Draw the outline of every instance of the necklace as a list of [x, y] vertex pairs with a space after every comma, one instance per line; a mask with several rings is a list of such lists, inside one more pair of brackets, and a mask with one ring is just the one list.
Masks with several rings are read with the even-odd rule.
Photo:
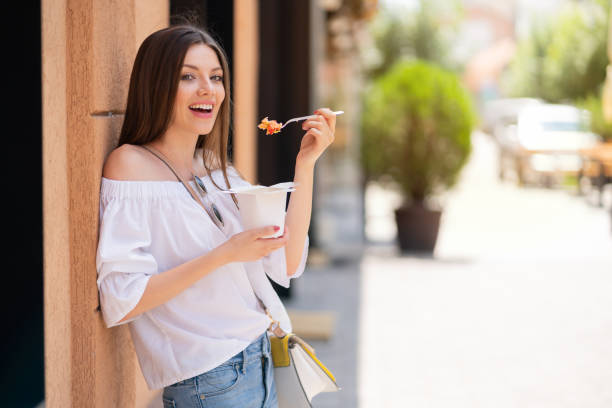
[[198, 176], [192, 173], [195, 183], [201, 196], [211, 208], [215, 216], [216, 220], [215, 222], [224, 226], [224, 221], [216, 205], [212, 202], [208, 196], [208, 192], [204, 183]]
[[174, 174], [187, 190], [192, 197], [202, 206], [216, 226], [222, 229], [224, 226], [223, 218], [215, 204], [210, 200], [205, 186], [201, 179], [191, 172], [200, 195], [196, 197], [196, 193], [191, 190], [191, 188], [176, 171], [165, 156], [158, 150], [150, 146], [149, 147], [142, 145], [141, 146], [160, 159]]

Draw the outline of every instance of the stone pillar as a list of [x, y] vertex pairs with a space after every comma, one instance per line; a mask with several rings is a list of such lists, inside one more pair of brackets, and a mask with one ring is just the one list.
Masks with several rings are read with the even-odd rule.
[[133, 349], [128, 329], [125, 325], [109, 329], [105, 328], [98, 306], [95, 263], [98, 230], [100, 177], [104, 160], [116, 143], [122, 121], [131, 67], [139, 44], [149, 33], [168, 24], [169, 0], [111, 0], [42, 0], [43, 158], [44, 278], [46, 407], [146, 407], [156, 394], [146, 388]]
[[[359, 134], [360, 112], [360, 92], [364, 88], [359, 59], [356, 53], [356, 42], [357, 22], [348, 12], [338, 13], [343, 2], [315, 2], [312, 6], [319, 17], [312, 19], [317, 23], [312, 33], [314, 42], [326, 44], [317, 51], [312, 70], [317, 72], [317, 80], [313, 82], [318, 89], [317, 106], [325, 106], [335, 110], [344, 110], [345, 114], [337, 118], [335, 140], [318, 162], [315, 171], [315, 187], [314, 218], [317, 246], [323, 250], [321, 260], [329, 260], [339, 262], [359, 260], [363, 252], [364, 244], [364, 206], [361, 168], [359, 161], [360, 139]], [[334, 18], [323, 17], [334, 13]]]
[[233, 67], [235, 88], [233, 92], [234, 107], [233, 115], [234, 127], [234, 141], [233, 159], [236, 167], [249, 182], [256, 184], [258, 179], [257, 172], [257, 125], [259, 121], [257, 117], [257, 91], [259, 59], [258, 12], [258, 2], [251, 0], [234, 0], [234, 26]]

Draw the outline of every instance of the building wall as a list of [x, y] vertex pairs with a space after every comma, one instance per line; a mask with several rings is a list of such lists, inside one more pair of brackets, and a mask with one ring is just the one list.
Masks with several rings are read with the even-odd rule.
[[368, 36], [366, 21], [375, 14], [377, 5], [376, 1], [344, 2], [328, 2], [322, 10], [320, 3], [315, 3], [313, 13], [317, 25], [312, 34], [314, 43], [321, 44], [314, 53], [312, 70], [316, 72], [313, 82], [317, 96], [315, 104], [346, 112], [337, 118], [334, 142], [319, 160], [315, 169], [315, 199], [313, 203], [313, 219], [319, 251], [317, 259], [336, 263], [357, 262], [362, 255], [365, 242], [364, 195], [363, 177], [359, 160], [360, 142], [361, 94], [365, 85], [361, 68], [359, 50]]
[[98, 229], [100, 180], [103, 162], [118, 138], [127, 93], [130, 70], [139, 44], [150, 32], [168, 25], [168, 0], [44, 0], [42, 4], [43, 161], [44, 292], [45, 316], [45, 398], [47, 407], [130, 407], [147, 406], [155, 394], [147, 389], [136, 360], [127, 326], [106, 329], [98, 308], [95, 262]]

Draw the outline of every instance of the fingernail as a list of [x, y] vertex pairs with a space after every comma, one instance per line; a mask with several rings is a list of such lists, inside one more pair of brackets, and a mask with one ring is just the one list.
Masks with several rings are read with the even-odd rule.
[[280, 230], [280, 227], [278, 226], [274, 226], [274, 230], [276, 231]]

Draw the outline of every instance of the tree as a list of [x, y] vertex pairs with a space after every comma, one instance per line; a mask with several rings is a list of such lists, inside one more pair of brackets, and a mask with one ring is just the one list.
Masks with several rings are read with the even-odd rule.
[[371, 31], [378, 57], [365, 74], [370, 78], [375, 78], [383, 74], [398, 61], [403, 59], [428, 61], [446, 69], [458, 72], [460, 69], [459, 64], [451, 59], [449, 50], [456, 26], [452, 22], [457, 22], [461, 12], [458, 1], [430, 0], [419, 0], [417, 11], [382, 9], [373, 23]]
[[573, 102], [594, 95], [598, 95], [604, 82], [607, 63], [607, 27], [610, 8], [609, 1], [597, 1], [572, 3], [567, 6], [553, 19], [537, 24], [529, 36], [519, 43], [517, 56], [509, 71], [509, 76], [504, 80], [505, 88], [511, 96], [527, 96], [540, 98], [552, 103]]

